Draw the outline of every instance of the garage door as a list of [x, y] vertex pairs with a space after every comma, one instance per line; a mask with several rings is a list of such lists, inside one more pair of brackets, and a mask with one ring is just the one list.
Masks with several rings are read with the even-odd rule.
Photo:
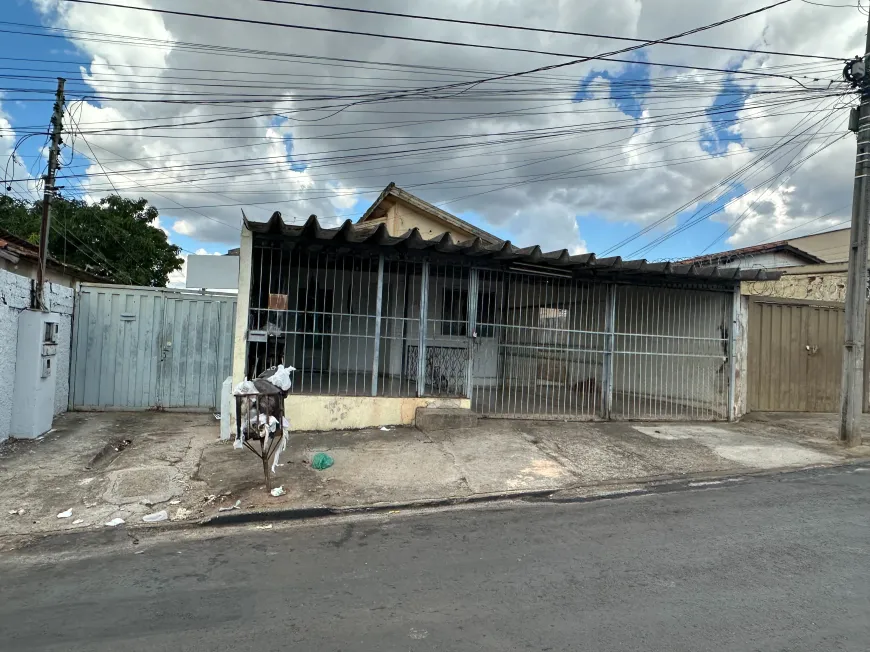
[[776, 299], [759, 297], [751, 299], [749, 319], [748, 379], [749, 407], [750, 411], [785, 411], [834, 412], [839, 409], [839, 393], [841, 381], [844, 328], [844, 310], [842, 305], [811, 302], [780, 301]]

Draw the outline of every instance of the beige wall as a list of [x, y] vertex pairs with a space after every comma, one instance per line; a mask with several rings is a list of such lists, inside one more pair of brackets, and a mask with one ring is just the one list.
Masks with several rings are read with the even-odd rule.
[[764, 296], [788, 299], [811, 300], [831, 302], [844, 302], [846, 289], [846, 271], [807, 273], [797, 274], [787, 274], [777, 281], [760, 281], [742, 282], [741, 287], [741, 294], [749, 296]]
[[423, 238], [429, 239], [439, 236], [448, 231], [455, 241], [463, 241], [473, 239], [474, 235], [470, 232], [445, 223], [431, 216], [427, 215], [404, 203], [397, 201], [388, 208], [386, 220], [389, 235], [398, 236], [413, 228], [418, 228]]
[[470, 400], [457, 398], [421, 398], [411, 397], [399, 398], [315, 395], [291, 395], [285, 401], [285, 413], [293, 430], [319, 431], [343, 429], [356, 429], [392, 425], [414, 425], [417, 407], [440, 407], [470, 409]]
[[848, 260], [850, 235], [850, 229], [834, 231], [791, 239], [787, 242], [792, 245], [829, 263], [843, 262]]
[[[250, 306], [250, 286], [252, 262], [252, 233], [243, 227], [241, 234], [239, 261], [239, 277], [237, 307], [235, 325], [232, 371], [233, 386], [242, 381], [244, 377], [246, 358], [246, 345]], [[232, 413], [234, 422], [235, 409]]]

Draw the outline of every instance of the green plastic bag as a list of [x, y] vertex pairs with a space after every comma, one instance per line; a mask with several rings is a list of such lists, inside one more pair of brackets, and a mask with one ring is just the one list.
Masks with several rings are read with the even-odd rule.
[[319, 470], [323, 470], [333, 466], [334, 462], [333, 458], [327, 454], [322, 452], [318, 452], [313, 456], [311, 464], [314, 469]]

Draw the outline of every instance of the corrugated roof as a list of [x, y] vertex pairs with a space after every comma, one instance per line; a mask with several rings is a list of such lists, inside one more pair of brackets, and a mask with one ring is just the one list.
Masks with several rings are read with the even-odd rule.
[[291, 225], [284, 222], [279, 211], [275, 212], [267, 222], [257, 222], [244, 218], [244, 227], [256, 234], [279, 236], [296, 241], [315, 241], [334, 244], [369, 245], [375, 247], [390, 247], [400, 251], [429, 252], [448, 255], [454, 255], [500, 263], [522, 264], [564, 270], [627, 275], [650, 275], [662, 277], [689, 277], [704, 281], [735, 282], [745, 280], [777, 280], [782, 274], [759, 269], [704, 267], [668, 262], [651, 263], [644, 260], [624, 260], [620, 257], [597, 258], [593, 253], [572, 255], [566, 250], [544, 252], [537, 246], [518, 248], [507, 241], [496, 244], [486, 244], [480, 238], [456, 243], [448, 233], [431, 240], [424, 239], [417, 228], [412, 229], [399, 236], [390, 236], [384, 224], [355, 224], [349, 220], [335, 228], [323, 228], [315, 215], [310, 216], [304, 225]]

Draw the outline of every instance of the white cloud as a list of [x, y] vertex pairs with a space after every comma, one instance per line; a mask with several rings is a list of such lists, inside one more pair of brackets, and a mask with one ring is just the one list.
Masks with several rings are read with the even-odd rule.
[[172, 230], [176, 233], [189, 236], [194, 234], [195, 231], [193, 226], [186, 220], [176, 220], [172, 226]]
[[[234, 246], [238, 241], [241, 205], [252, 219], [266, 219], [277, 209], [290, 221], [314, 213], [331, 221], [350, 216], [357, 201], [372, 201], [389, 180], [454, 213], [480, 215], [481, 225], [519, 244], [584, 251], [587, 237], [575, 217], [589, 215], [642, 227], [682, 206], [697, 207], [693, 199], [752, 161], [764, 161], [764, 146], [789, 132], [818, 102], [795, 97], [779, 111], [772, 108], [770, 90], [801, 87], [777, 78], [736, 77], [734, 83], [757, 88], [746, 108], [735, 131], [745, 137], [745, 145], [732, 143], [722, 156], [711, 157], [700, 143], [711, 124], [703, 115], [723, 87], [723, 78], [701, 68], [779, 69], [798, 65], [823, 79], [838, 77], [840, 64], [769, 55], [753, 55], [661, 45], [644, 50], [648, 61], [697, 67], [693, 70], [649, 66], [655, 91], [643, 101], [643, 121], [670, 122], [652, 130], [626, 116], [624, 100], [610, 100], [613, 81], [599, 75], [587, 101], [571, 104], [578, 80], [595, 71], [617, 75], [626, 68], [621, 63], [597, 61], [426, 98], [347, 104], [383, 89], [409, 89], [477, 78], [489, 71], [519, 71], [566, 60], [549, 56], [451, 47], [209, 21], [46, 0], [33, 0], [52, 25], [170, 42], [160, 47], [132, 47], [105, 39], [76, 42], [91, 62], [84, 79], [103, 99], [78, 106], [75, 117], [85, 130], [187, 122], [186, 128], [94, 133], [87, 137], [103, 166], [91, 165], [83, 185], [93, 197], [111, 191], [101, 174], [103, 167], [126, 196], [148, 198], [179, 233]], [[757, 0], [733, 0], [714, 4], [668, 0], [539, 0], [535, 2], [444, 0], [431, 14], [641, 38], [672, 34], [759, 7]], [[611, 51], [627, 44], [601, 38], [583, 38], [385, 18], [251, 2], [239, 5], [190, 0], [184, 10], [339, 28], [582, 54]], [[793, 3], [691, 37], [691, 41], [736, 47], [850, 56], [861, 51], [864, 20], [857, 12]], [[783, 187], [766, 193], [772, 205], [751, 208], [727, 244], [750, 244], [834, 210], [831, 220], [817, 220], [810, 229], [843, 217], [836, 209], [848, 202], [854, 141], [848, 137], [805, 163]], [[302, 57], [193, 51], [181, 42], [295, 53]], [[121, 92], [160, 100], [160, 93], [188, 93], [173, 103], [114, 101], [109, 96]], [[724, 228], [746, 209], [746, 198], [718, 216]], [[205, 92], [232, 102], [188, 104]], [[383, 0], [379, 9], [407, 11], [405, 1]], [[787, 156], [768, 169], [771, 177], [789, 163]], [[290, 167], [291, 147], [293, 162], [307, 161], [306, 170]], [[169, 6], [156, 0], [136, 0], [141, 5]], [[421, 68], [395, 68], [392, 64], [413, 64]], [[349, 59], [383, 62], [369, 66]]]

